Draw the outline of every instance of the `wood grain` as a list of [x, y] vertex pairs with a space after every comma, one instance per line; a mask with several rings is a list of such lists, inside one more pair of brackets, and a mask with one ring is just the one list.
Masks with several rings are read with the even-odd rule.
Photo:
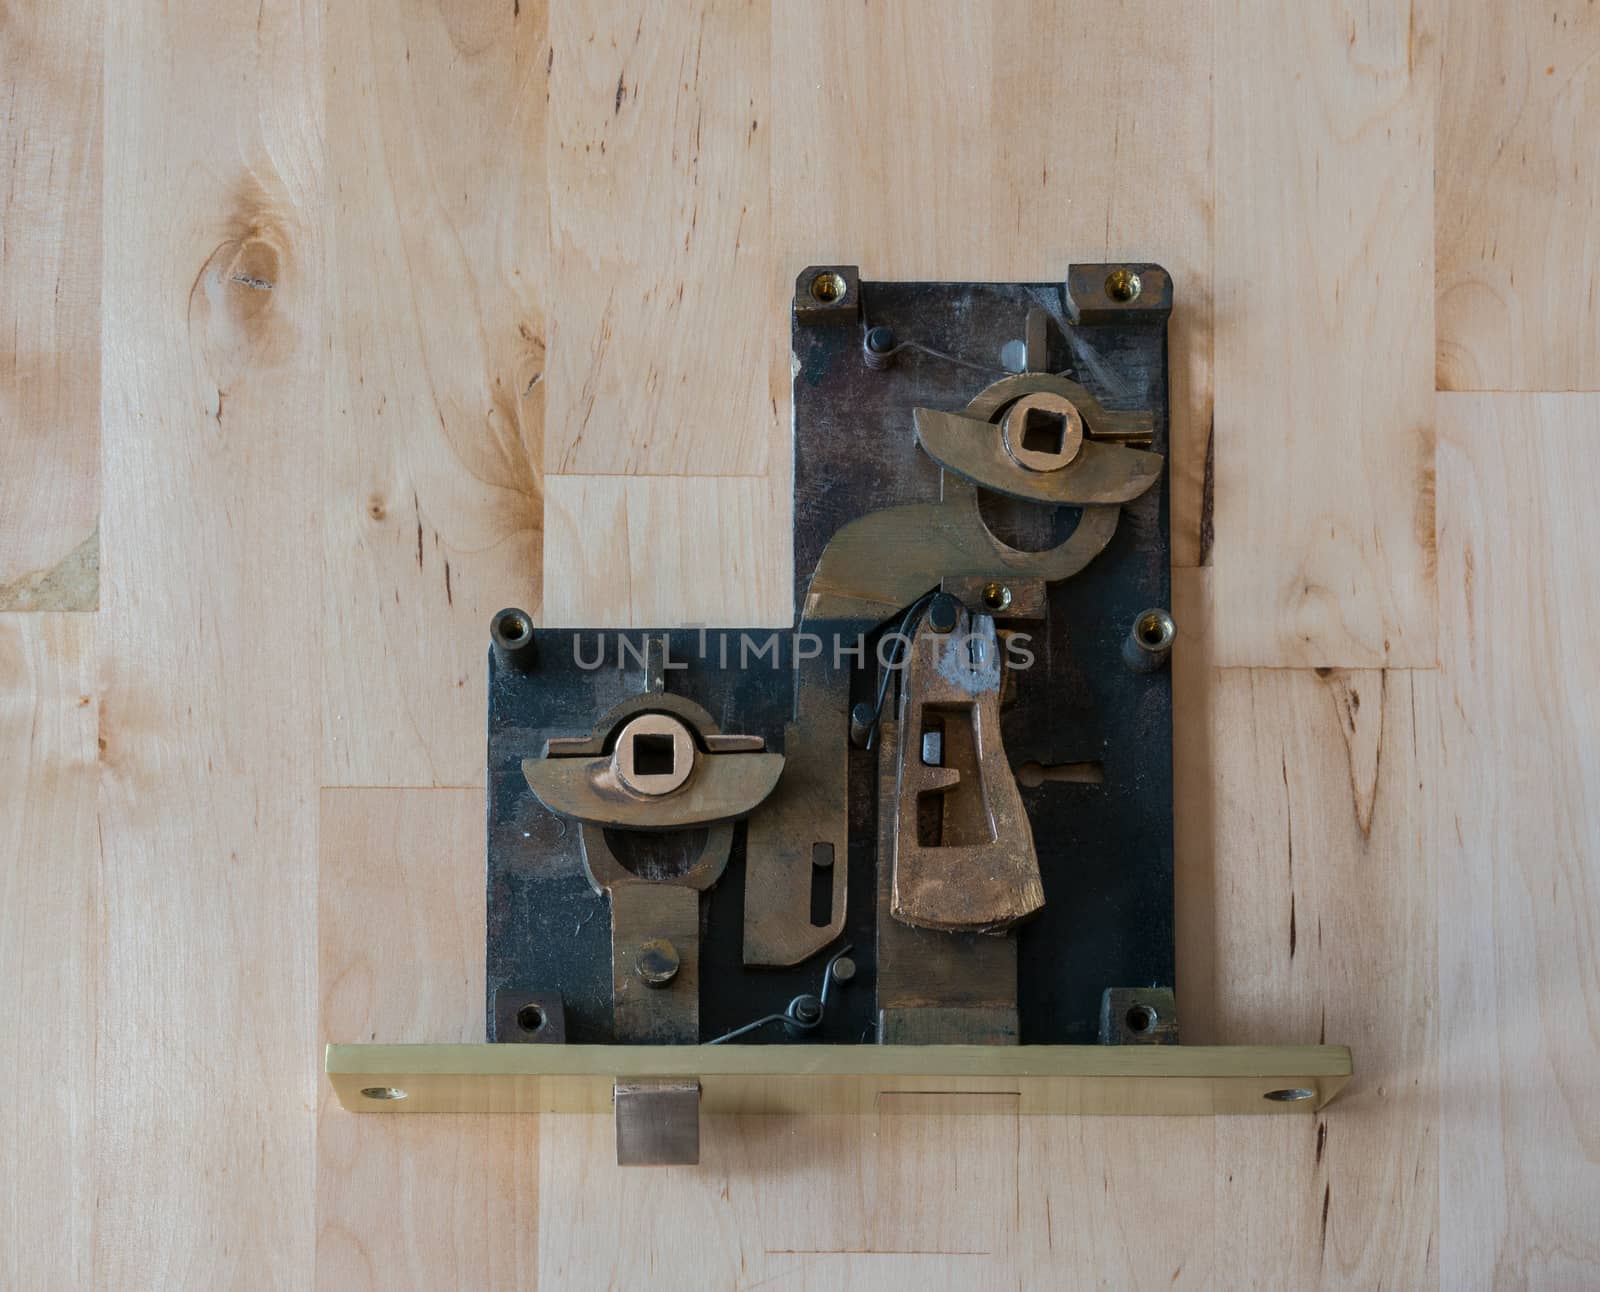
[[1174, 606], [1181, 632], [1175, 652], [1178, 992], [1184, 1040], [1196, 1044], [1345, 1042], [1354, 1050], [1355, 1075], [1338, 1102], [1317, 1120], [1224, 1118], [1215, 1122], [1215, 1268], [1224, 1286], [1437, 1286], [1439, 1208], [1437, 1187], [1439, 1046], [1433, 932], [1435, 831], [1428, 799], [1440, 791], [1437, 679], [1433, 672], [1221, 669], [1215, 666], [1217, 610], [1209, 594], [1215, 570], [1174, 574]]
[[788, 581], [789, 521], [772, 497], [776, 486], [752, 477], [679, 477], [553, 476], [548, 479], [543, 622], [548, 626], [788, 626], [793, 622], [792, 586]]
[[[7, 1114], [0, 1118], [0, 1279], [7, 1287], [679, 1285], [790, 1288], [1595, 1286], [1600, 1149], [1586, 1103], [1600, 1043], [1600, 743], [1595, 669], [1595, 395], [1433, 395], [1444, 387], [1594, 388], [1600, 380], [1594, 253], [1600, 149], [1593, 5], [1121, 3], [1112, 11], [1033, 0], [684, 4], [297, 0], [240, 8], [69, 0], [0, 16], [6, 178], [0, 199], [0, 609], [100, 611], [0, 616], [0, 937]], [[843, 260], [872, 277], [1056, 279], [1073, 259], [1153, 258], [1172, 270], [1173, 538], [1174, 576], [1179, 995], [1187, 1041], [1346, 1041], [1358, 1075], [1319, 1119], [954, 1119], [900, 1106], [861, 1120], [708, 1119], [701, 1169], [618, 1172], [607, 1119], [353, 1119], [333, 1107], [318, 1064], [327, 1039], [473, 1039], [482, 1028], [481, 792], [319, 787], [480, 785], [485, 620], [512, 602], [555, 624], [787, 623], [790, 617], [787, 302], [800, 266]]]
[[537, 606], [540, 596], [547, 235], [544, 182], [546, 55], [542, 5], [337, 4], [327, 8], [326, 56], [330, 361], [322, 491], [325, 619], [322, 783], [327, 784], [477, 785], [483, 780], [481, 723], [489, 618], [504, 605]]
[[98, 604], [101, 198], [102, 169], [101, 30], [103, 6], [94, 0], [66, 0], [61, 4], [8, 6], [0, 22], [0, 82], [7, 88], [0, 106], [0, 139], [6, 140], [0, 190], [0, 460], [0, 610], [94, 610]]
[[[321, 1035], [331, 1040], [482, 1041], [484, 968], [483, 799], [478, 790], [323, 790], [320, 801], [319, 972]], [[531, 1287], [539, 1246], [536, 1176], [541, 1119], [495, 1116], [364, 1118], [343, 1112], [325, 1081], [318, 1086], [316, 1285], [346, 1292], [356, 1288]]]
[[769, 228], [769, 4], [707, 0], [671, 7], [582, 0], [553, 7], [551, 26], [550, 200], [552, 275], [561, 303], [551, 314], [548, 470], [561, 473], [765, 474], [771, 442], [780, 434], [778, 400], [788, 381], [781, 355], [788, 320], [772, 307], [776, 272]]
[[87, 1286], [92, 1262], [97, 889], [99, 854], [95, 817], [98, 755], [94, 619], [76, 614], [0, 615], [0, 747], [6, 750], [5, 775], [0, 777], [0, 981], [0, 1029], [9, 1039], [0, 1067], [8, 1108], [0, 1123], [0, 1284], [13, 1288], [51, 1289]]
[[1439, 789], [1437, 685], [1431, 672], [1224, 670], [1214, 694], [1216, 946], [1215, 1036], [1217, 1043], [1341, 1040], [1355, 1051], [1355, 1075], [1337, 1103], [1315, 1122], [1228, 1118], [1217, 1123], [1218, 1262], [1232, 1286], [1436, 1286], [1439, 1281], [1438, 1119], [1439, 1043], [1433, 924], [1436, 847], [1428, 801]]
[[775, 238], [783, 250], [780, 307], [786, 309], [795, 274], [808, 263], [859, 263], [864, 278], [1061, 281], [1072, 261], [1159, 260], [1175, 275], [1177, 303], [1171, 330], [1174, 563], [1202, 563], [1203, 474], [1211, 414], [1211, 6], [1141, 0], [1119, 6], [1115, 22], [1093, 9], [1026, 0], [979, 7], [949, 2], [860, 5], [834, 1], [774, 7], [772, 182]]
[[1341, 6], [1266, 6], [1223, 0], [1216, 21], [1216, 417], [1214, 522], [1219, 662], [1229, 666], [1433, 667], [1436, 660], [1436, 599], [1433, 564], [1432, 149], [1434, 76], [1426, 14], [1396, 0], [1348, 10]]
[[106, 231], [103, 437], [106, 468], [104, 594], [96, 632], [102, 689], [99, 824], [103, 853], [98, 941], [94, 1276], [100, 1286], [304, 1286], [313, 1250], [315, 1058], [315, 791], [319, 673], [318, 428], [324, 407], [321, 36], [317, 7], [239, 9], [128, 3], [109, 10], [105, 168]]
[[[700, 1167], [636, 1170], [614, 1166], [611, 1119], [573, 1116], [546, 1119], [541, 1135], [540, 1281], [554, 1287], [633, 1286], [653, 1275], [672, 1281], [676, 1271], [704, 1285], [863, 1288], [929, 1283], [932, 1287], [1013, 1287], [1012, 1259], [1023, 1184], [1017, 1173], [1019, 1122], [1014, 1114], [951, 1118], [880, 1110], [880, 1115], [861, 1118], [704, 1118]], [[614, 1233], [611, 1241], [594, 1242], [597, 1231]]]
[[1441, 877], [1438, 923], [1444, 1082], [1440, 1133], [1443, 1285], [1585, 1288], [1600, 1280], [1600, 1240], [1593, 1222], [1600, 1199], [1600, 1131], [1588, 1105], [1600, 1056], [1600, 697], [1590, 642], [1600, 630], [1600, 595], [1592, 571], [1600, 536], [1590, 485], [1600, 464], [1600, 395], [1440, 395], [1440, 563], [1442, 608], [1453, 629], [1444, 642], [1442, 723], [1447, 792], [1436, 800]]
[[1442, 69], [1436, 146], [1437, 316], [1437, 385], [1443, 390], [1592, 390], [1600, 388], [1600, 262], [1592, 233], [1600, 216], [1600, 14], [1595, 5], [1582, 0], [1488, 4], [1446, 0], [1439, 56]]

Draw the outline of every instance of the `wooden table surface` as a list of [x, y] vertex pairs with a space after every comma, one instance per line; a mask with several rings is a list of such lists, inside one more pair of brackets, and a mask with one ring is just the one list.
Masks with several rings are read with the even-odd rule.
[[[0, 1086], [0, 1283], [7, 1287], [934, 1288], [1136, 1287], [1592, 1288], [1600, 1284], [1600, 570], [1600, 9], [1590, 0], [1031, 3], [705, 2], [55, 0], [0, 9], [0, 338]], [[801, 265], [848, 261], [875, 278], [1058, 279], [1072, 260], [1157, 260], [1172, 270], [1180, 980], [1186, 1040], [1349, 1043], [1358, 1075], [1325, 1116], [1207, 1120], [883, 1117], [708, 1124], [702, 1168], [619, 1172], [604, 1119], [352, 1118], [318, 1073], [324, 1040], [473, 1040], [481, 1029], [484, 655], [491, 612], [522, 603], [552, 623], [785, 622], [789, 581], [787, 296]]]

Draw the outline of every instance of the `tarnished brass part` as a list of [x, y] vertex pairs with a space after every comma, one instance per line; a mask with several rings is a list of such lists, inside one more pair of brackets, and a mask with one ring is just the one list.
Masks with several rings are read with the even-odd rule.
[[990, 614], [999, 620], [1034, 620], [1043, 618], [1047, 611], [1047, 586], [1044, 580], [1026, 578], [999, 580], [968, 576], [964, 577], [947, 577], [941, 580], [940, 590], [957, 598], [972, 614]]
[[619, 885], [640, 884], [651, 886], [670, 884], [705, 891], [714, 885], [724, 872], [731, 854], [734, 829], [732, 823], [718, 823], [707, 828], [705, 841], [699, 855], [686, 871], [666, 879], [649, 879], [641, 877], [621, 864], [606, 842], [604, 827], [584, 822], [580, 827], [580, 844], [585, 872], [595, 893], [602, 894]]
[[[708, 753], [762, 752], [765, 748], [765, 742], [762, 736], [737, 733], [721, 733], [700, 727], [701, 739]], [[587, 735], [579, 737], [551, 737], [546, 742], [544, 756], [548, 758], [576, 757], [600, 754], [603, 750], [603, 738]], [[669, 696], [657, 696], [656, 700], [676, 698]]]
[[[647, 712], [668, 713], [683, 719], [698, 733], [708, 751], [716, 752], [712, 737], [722, 738], [719, 726], [704, 708], [692, 700], [669, 692], [651, 692], [647, 690], [621, 700], [596, 720], [590, 733], [582, 736], [548, 738], [543, 754], [548, 758], [568, 758], [603, 754], [609, 735], [632, 716]], [[760, 749], [764, 747], [759, 737], [738, 736], [728, 737], [739, 742], [757, 741], [741, 747]]]
[[[610, 889], [613, 977], [614, 1034], [618, 1042], [693, 1043], [699, 1041], [699, 892], [693, 888], [669, 882], [618, 883]], [[670, 942], [678, 957], [678, 969], [663, 982], [649, 982], [635, 968], [649, 944], [663, 940]]]
[[702, 736], [707, 752], [712, 754], [723, 753], [743, 753], [762, 752], [766, 746], [762, 736], [735, 733], [709, 733]]
[[696, 755], [692, 734], [682, 721], [668, 714], [645, 713], [629, 721], [619, 733], [612, 753], [612, 771], [617, 782], [632, 793], [653, 797], [669, 794], [682, 787], [694, 772]]
[[[605, 1113], [611, 1108], [616, 1080], [699, 1079], [704, 1114], [877, 1114], [886, 1094], [1015, 1095], [1018, 1115], [1118, 1114], [1209, 1115], [1229, 1114], [1302, 1115], [1322, 1108], [1351, 1077], [1351, 1052], [1344, 1046], [887, 1046], [830, 1044], [679, 1046], [438, 1044], [434, 1045], [329, 1045], [325, 1066], [339, 1103], [351, 1112], [387, 1115], [422, 1113]], [[949, 1105], [949, 1111], [991, 1111], [981, 1099]], [[1308, 1100], [1285, 1100], [1281, 1091], [1310, 1090]], [[403, 1092], [399, 1099], [362, 1095], [366, 1090]]]
[[[663, 690], [665, 648], [652, 641], [646, 669], [646, 689], [603, 714], [587, 737], [549, 739], [543, 758], [524, 760], [523, 769], [531, 790], [547, 809], [577, 822], [583, 864], [592, 888], [609, 899], [613, 966], [613, 1028], [618, 1041], [693, 1043], [699, 1041], [699, 894], [721, 879], [732, 851], [734, 818], [747, 814], [770, 794], [783, 769], [783, 755], [764, 753], [761, 738], [722, 734], [703, 707]], [[640, 874], [622, 864], [606, 839], [606, 829], [617, 830], [633, 849]], [[696, 834], [704, 836], [695, 857]]]
[[[1007, 410], [1001, 421], [1001, 436], [1006, 452], [1016, 464], [1029, 471], [1048, 472], [1063, 469], [1074, 461], [1083, 446], [1084, 431], [1082, 417], [1071, 401], [1054, 392], [1040, 391], [1022, 397]], [[915, 416], [926, 410], [916, 410]]]
[[1066, 312], [1072, 323], [1088, 325], [1149, 320], [1153, 323], [1163, 323], [1172, 310], [1173, 290], [1170, 274], [1159, 265], [1148, 263], [1094, 263], [1070, 265], [1066, 281]]
[[617, 1079], [613, 1092], [617, 1166], [696, 1165], [699, 1161], [699, 1122], [700, 1086], [697, 1080], [678, 1078]]
[[1128, 411], [1106, 409], [1083, 384], [1065, 377], [1043, 372], [1027, 372], [998, 379], [973, 398], [963, 411], [966, 417], [992, 421], [1012, 402], [1038, 392], [1054, 393], [1070, 401], [1083, 419], [1086, 435], [1093, 439], [1110, 439], [1151, 438], [1154, 430], [1153, 416], [1148, 409]]
[[1076, 529], [1060, 546], [1040, 552], [1021, 552], [1002, 543], [987, 530], [980, 516], [976, 491], [967, 481], [945, 475], [945, 500], [937, 504], [913, 504], [872, 513], [842, 527], [825, 548], [810, 584], [806, 606], [806, 619], [835, 618], [882, 620], [916, 600], [942, 575], [1003, 581], [1033, 577], [1050, 583], [1078, 573], [1104, 549], [1116, 530], [1119, 508], [1086, 507]]
[[522, 766], [528, 784], [539, 801], [554, 813], [586, 823], [635, 830], [667, 830], [731, 820], [748, 814], [770, 796], [784, 769], [784, 756], [773, 752], [730, 755], [709, 755], [699, 759], [693, 774], [681, 789], [666, 795], [639, 795], [619, 779], [612, 759], [526, 759]]
[[[1014, 938], [951, 933], [915, 928], [891, 917], [892, 877], [889, 865], [879, 865], [877, 901], [877, 978], [878, 1040], [880, 1044], [1014, 1044], [1018, 1042], [1017, 987], [1017, 948]], [[895, 807], [899, 770], [899, 725], [886, 717], [880, 725], [878, 740], [878, 857], [894, 856], [897, 818]]]
[[[1116, 506], [1085, 506], [1076, 530], [1060, 546], [1040, 552], [1022, 552], [997, 540], [982, 521], [975, 484], [948, 470], [941, 475], [942, 501], [883, 509], [846, 524], [830, 539], [812, 575], [803, 618], [881, 620], [910, 604], [940, 577], [974, 577], [1003, 582], [1028, 577], [1053, 582], [1075, 575], [1102, 551], [1114, 534], [1121, 509]], [[1080, 384], [1045, 373], [1025, 373], [1003, 378], [986, 387], [966, 407], [964, 416], [987, 423], [1012, 401], [1042, 390], [1062, 394], [1080, 410], [1093, 434], [1103, 430], [1151, 435], [1150, 413], [1113, 413], [1106, 410]], [[990, 424], [987, 433], [997, 444], [998, 430]], [[1011, 466], [1017, 476], [1029, 474]]]
[[[699, 894], [716, 883], [725, 871], [731, 851], [734, 827], [725, 823], [709, 828], [701, 854], [689, 870], [669, 879], [646, 879], [626, 869], [611, 851], [600, 826], [582, 824], [580, 839], [585, 870], [595, 891], [609, 896], [612, 938], [614, 1031], [618, 1042], [693, 1043], [699, 1041]], [[650, 948], [664, 940], [678, 958], [676, 970], [655, 982], [639, 968], [641, 960], [651, 961]]]
[[853, 322], [858, 316], [860, 305], [859, 272], [857, 266], [813, 266], [805, 269], [797, 276], [793, 307], [795, 320], [803, 324], [844, 323]]
[[1147, 988], [1109, 988], [1102, 995], [1099, 1035], [1100, 1044], [1179, 1045], [1178, 1013], [1172, 988], [1151, 987]]
[[[989, 422], [955, 413], [919, 408], [913, 412], [918, 443], [939, 466], [985, 488], [1019, 499], [1057, 505], [1113, 505], [1134, 500], [1156, 483], [1165, 463], [1161, 455], [1123, 445], [1083, 440], [1072, 455], [1018, 456], [1015, 439], [1006, 440], [1007, 432]], [[1052, 468], [1039, 464], [1054, 461]]]
[[[1002, 931], [1043, 907], [1044, 895], [1030, 824], [1001, 742], [999, 720], [1002, 661], [993, 619], [962, 611], [955, 632], [940, 636], [923, 625], [915, 634], [901, 693], [899, 776], [893, 805], [897, 823], [892, 858], [892, 916], [916, 927], [968, 932]], [[930, 732], [940, 733], [938, 766], [925, 760]]]
[[[773, 794], [747, 824], [743, 956], [745, 965], [777, 967], [801, 963], [838, 937], [844, 928], [848, 878], [848, 670], [832, 669], [830, 660], [820, 657], [802, 662], [796, 672], [796, 720], [785, 727], [785, 772]], [[830, 920], [821, 926], [810, 923], [812, 883], [818, 844], [830, 861], [831, 899]]]

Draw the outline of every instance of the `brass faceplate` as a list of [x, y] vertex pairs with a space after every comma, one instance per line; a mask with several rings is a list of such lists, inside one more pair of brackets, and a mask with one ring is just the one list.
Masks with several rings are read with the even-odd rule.
[[663, 1046], [436, 1044], [327, 1046], [326, 1069], [342, 1106], [356, 1113], [481, 1112], [610, 1113], [617, 1081], [672, 1078], [699, 1079], [704, 1114], [865, 1114], [888, 1111], [897, 1103], [925, 1109], [928, 1100], [880, 1101], [881, 1095], [938, 1095], [940, 1112], [1005, 1110], [1030, 1115], [1150, 1114], [1161, 1115], [1273, 1114], [1314, 1111], [1334, 1096], [1351, 1075], [1351, 1054], [1345, 1046], [885, 1046], [797, 1045]]

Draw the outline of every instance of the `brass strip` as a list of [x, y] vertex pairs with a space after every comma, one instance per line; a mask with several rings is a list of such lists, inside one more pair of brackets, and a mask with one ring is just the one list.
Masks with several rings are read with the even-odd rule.
[[[873, 1113], [882, 1096], [909, 1093], [1016, 1095], [1018, 1113], [1031, 1115], [1108, 1114], [1196, 1115], [1309, 1112], [1326, 1104], [1351, 1076], [1350, 1051], [1343, 1046], [935, 1046], [811, 1045], [644, 1046], [442, 1044], [434, 1045], [329, 1045], [326, 1070], [343, 1107], [362, 1113], [465, 1112], [609, 1113], [617, 1079], [692, 1077], [702, 1084], [702, 1111], [708, 1114]], [[1282, 1094], [1301, 1091], [1310, 1095], [1291, 1101]]]

